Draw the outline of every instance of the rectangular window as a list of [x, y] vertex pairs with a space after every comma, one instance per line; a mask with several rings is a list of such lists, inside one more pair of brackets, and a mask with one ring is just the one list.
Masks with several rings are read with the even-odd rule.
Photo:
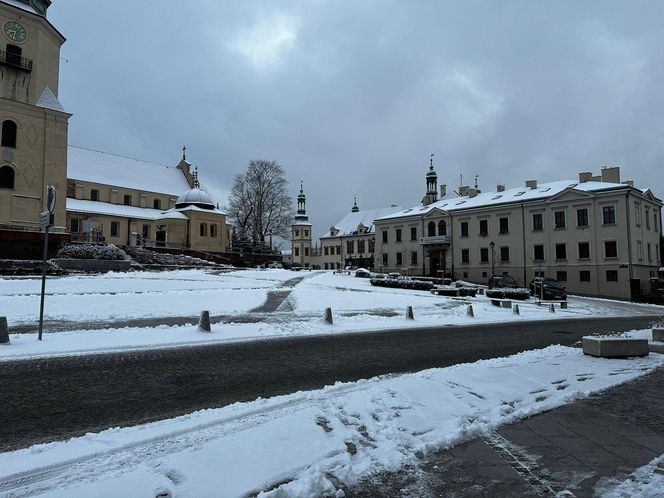
[[461, 252], [461, 262], [466, 264], [470, 262], [470, 253], [469, 249], [462, 249]]
[[556, 278], [559, 282], [566, 282], [567, 280], [567, 272], [565, 271], [557, 271]]
[[489, 249], [487, 248], [480, 248], [480, 262], [483, 263], [488, 263], [489, 261]]
[[641, 226], [642, 222], [641, 210], [640, 206], [636, 206], [635, 209], [635, 218], [636, 226], [639, 227]]
[[540, 261], [545, 259], [544, 254], [544, 245], [540, 244], [536, 244], [538, 245], [534, 245], [534, 260], [539, 261]]
[[304, 236], [307, 237], [309, 236], [309, 230], [306, 230], [305, 228], [304, 232]]
[[161, 209], [161, 203], [160, 199], [154, 199], [153, 202], [153, 208], [156, 209]]
[[653, 213], [653, 219], [654, 231], [657, 232], [659, 231], [659, 226], [657, 220], [657, 214], [655, 213]]
[[587, 242], [579, 242], [578, 245], [578, 255], [579, 259], [590, 259], [590, 244]]
[[468, 222], [461, 222], [460, 225], [461, 233], [461, 237], [468, 237], [469, 230], [468, 229]]
[[565, 211], [555, 211], [554, 214], [554, 227], [557, 229], [562, 229], [566, 227], [566, 220]]
[[357, 250], [358, 254], [361, 254], [365, 252], [365, 241], [363, 240], [358, 240], [357, 243]]
[[383, 254], [382, 257], [382, 264], [385, 266], [389, 265], [388, 264], [388, 254]]
[[94, 189], [92, 190], [91, 191], [91, 197], [90, 197], [92, 201], [99, 201], [99, 190]]
[[567, 258], [566, 249], [566, 245], [565, 243], [555, 244], [555, 259], [558, 260], [566, 260]]
[[215, 238], [217, 237], [217, 225], [215, 224], [210, 224], [210, 237]]
[[651, 247], [651, 243], [647, 243], [647, 253], [648, 261], [651, 262], [652, 262], [652, 256]]
[[542, 231], [543, 229], [543, 217], [542, 213], [535, 213], [537, 214], [533, 214], [533, 231]]
[[383, 243], [387, 243], [388, 241], [388, 232], [387, 230], [383, 230], [382, 233], [382, 241]]
[[373, 238], [369, 239], [368, 250], [368, 252], [372, 254], [375, 253], [375, 240], [376, 239]]
[[616, 258], [618, 257], [617, 250], [617, 242], [615, 241], [605, 241], [604, 246], [605, 244], [605, 255], [604, 253], [605, 258]]
[[397, 252], [396, 255], [396, 264], [397, 266], [401, 266], [402, 264], [402, 254], [401, 252]]
[[304, 250], [304, 254], [305, 256], [309, 256], [309, 247], [305, 247]]
[[349, 254], [353, 254], [354, 252], [354, 241], [350, 240], [352, 241], [347, 241], [347, 248], [346, 252]]
[[488, 274], [487, 272], [482, 272], [482, 278], [487, 278]]
[[150, 225], [146, 224], [145, 223], [142, 227], [142, 235], [143, 241], [147, 241], [145, 240], [149, 239], [150, 231]]
[[638, 258], [641, 262], [643, 259], [643, 245], [641, 241], [639, 240], [637, 240], [637, 252]]
[[114, 237], [118, 237], [119, 229], [119, 222], [113, 221], [111, 223], [111, 236]]
[[402, 233], [401, 229], [396, 229], [396, 242], [401, 242], [402, 240]]
[[484, 236], [488, 235], [488, 220], [484, 219], [480, 220], [479, 221], [479, 234], [480, 236]]
[[609, 282], [617, 282], [618, 280], [618, 271], [616, 270], [607, 270], [606, 273], [606, 281]]
[[418, 253], [414, 251], [412, 252], [411, 253], [411, 265], [417, 265], [418, 263]]
[[299, 249], [300, 248], [296, 247], [294, 249], [294, 254], [295, 256], [299, 256]]
[[410, 240], [412, 241], [416, 241], [417, 239], [417, 228], [415, 227], [411, 227], [410, 230]]
[[336, 248], [336, 254], [339, 255], [341, 254], [341, 245], [337, 245]]
[[510, 259], [510, 254], [509, 247], [501, 247], [500, 250], [500, 254], [501, 262], [508, 262]]
[[589, 217], [588, 210], [587, 208], [583, 208], [581, 209], [577, 209], [577, 226], [580, 227], [585, 227], [589, 226]]
[[650, 211], [651, 210], [647, 209], [645, 211], [646, 229], [649, 230], [651, 229], [650, 216]]
[[70, 229], [71, 233], [78, 233], [80, 232], [80, 228], [79, 219], [77, 218], [71, 218], [70, 223]]
[[324, 269], [327, 270], [329, 269], [329, 265], [328, 263], [324, 263]]
[[603, 209], [603, 224], [606, 225], [611, 225], [616, 223], [615, 212], [615, 206], [604, 206]]
[[591, 280], [591, 276], [590, 271], [584, 270], [583, 270], [579, 272], [579, 278], [580, 282], [590, 282]]
[[295, 237], [299, 237], [300, 231], [299, 233], [299, 229], [295, 229], [294, 232], [295, 233]]
[[504, 217], [503, 217], [499, 219], [499, 233], [501, 234], [505, 234], [509, 233], [509, 223], [508, 218]]
[[329, 255], [329, 248], [330, 247], [326, 246], [324, 248], [324, 254], [325, 256]]
[[463, 272], [463, 278], [466, 279], [468, 278], [468, 272]]
[[132, 196], [130, 195], [124, 195], [124, 205], [132, 206]]

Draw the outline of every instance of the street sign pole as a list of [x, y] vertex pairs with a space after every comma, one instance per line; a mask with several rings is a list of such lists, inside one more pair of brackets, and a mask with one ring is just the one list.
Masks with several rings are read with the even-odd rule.
[[38, 340], [41, 341], [43, 333], [43, 318], [45, 295], [46, 274], [48, 255], [48, 241], [50, 222], [51, 217], [55, 209], [56, 197], [56, 192], [54, 186], [47, 186], [47, 211], [42, 212], [40, 216], [40, 222], [41, 226], [44, 230], [43, 255], [40, 307], [39, 321]]

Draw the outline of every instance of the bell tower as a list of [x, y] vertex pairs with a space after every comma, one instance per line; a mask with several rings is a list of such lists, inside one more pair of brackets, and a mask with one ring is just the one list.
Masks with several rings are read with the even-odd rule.
[[1, 132], [0, 155], [0, 257], [12, 257], [11, 251], [20, 251], [22, 257], [34, 257], [30, 254], [33, 244], [39, 252], [40, 228], [39, 221], [40, 213], [46, 210], [46, 192], [49, 185], [56, 187], [57, 199], [51, 230], [55, 250], [59, 239], [66, 238], [67, 139], [69, 115], [58, 100], [60, 48], [65, 41], [63, 35], [46, 19], [51, 0], [0, 0], [0, 122]]
[[301, 182], [301, 187], [297, 199], [297, 210], [294, 222], [292, 226], [292, 234], [291, 238], [292, 248], [292, 259], [293, 263], [302, 265], [304, 267], [309, 267], [312, 254], [312, 250], [311, 246], [312, 240], [312, 226], [306, 214], [306, 197], [303, 190], [303, 186]]
[[421, 203], [426, 206], [427, 205], [436, 202], [438, 194], [437, 191], [437, 175], [434, 169], [433, 164], [433, 154], [431, 154], [430, 165], [429, 170], [426, 175], [426, 184], [427, 188], [426, 193]]

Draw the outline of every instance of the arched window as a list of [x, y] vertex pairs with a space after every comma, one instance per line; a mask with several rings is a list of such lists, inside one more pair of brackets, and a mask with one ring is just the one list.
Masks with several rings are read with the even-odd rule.
[[200, 226], [199, 232], [201, 237], [206, 237], [207, 235], [207, 224], [205, 223], [201, 223]]
[[447, 225], [445, 221], [443, 220], [441, 220], [438, 225], [438, 236], [447, 235]]
[[14, 189], [15, 174], [13, 169], [9, 166], [2, 166], [0, 169], [0, 188]]
[[2, 129], [1, 146], [4, 147], [16, 148], [17, 127], [16, 123], [10, 120], [5, 120], [2, 124]]
[[428, 236], [432, 237], [436, 235], [436, 226], [434, 222], [432, 220], [428, 225], [428, 232], [427, 230]]

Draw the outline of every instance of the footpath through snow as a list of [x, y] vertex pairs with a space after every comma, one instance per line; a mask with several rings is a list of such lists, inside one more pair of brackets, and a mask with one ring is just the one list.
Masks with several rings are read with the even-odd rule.
[[34, 446], [27, 449], [0, 454], [0, 497], [36, 495], [65, 498], [170, 496], [179, 498], [238, 497], [256, 493], [262, 497], [287, 497], [334, 496], [341, 489], [374, 472], [399, 468], [414, 459], [414, 453], [452, 446], [471, 437], [637, 377], [664, 365], [664, 355], [652, 354], [645, 358], [626, 360], [606, 360], [584, 356], [579, 349], [553, 345], [545, 349], [525, 352], [514, 356], [403, 375], [387, 376], [317, 390], [196, 412], [186, 416], [135, 427], [108, 430], [67, 441]]

